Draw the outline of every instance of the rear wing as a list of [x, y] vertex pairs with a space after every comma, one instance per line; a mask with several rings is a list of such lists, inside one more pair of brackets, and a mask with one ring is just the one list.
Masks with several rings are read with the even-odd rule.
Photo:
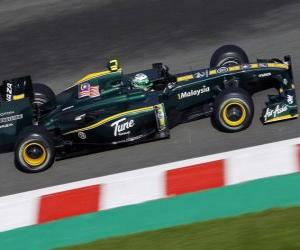
[[1, 83], [0, 84], [0, 101], [3, 102], [17, 101], [26, 98], [26, 97], [32, 100], [33, 96], [32, 82], [30, 76], [27, 76], [23, 77], [16, 78], [9, 80], [5, 80]]
[[16, 139], [19, 133], [26, 127], [32, 125], [33, 121], [33, 113], [32, 106], [33, 94], [31, 78], [28, 76], [10, 80], [6, 80], [0, 83], [0, 151], [10, 151], [14, 145]]

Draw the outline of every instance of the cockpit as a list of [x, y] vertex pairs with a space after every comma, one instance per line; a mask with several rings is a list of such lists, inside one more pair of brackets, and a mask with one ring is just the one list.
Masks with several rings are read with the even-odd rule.
[[169, 72], [169, 68], [161, 63], [154, 63], [156, 64], [152, 64], [152, 68], [150, 69], [145, 70], [128, 74], [127, 74], [123, 76], [124, 80], [127, 84], [131, 85], [132, 88], [139, 88], [144, 90], [147, 91], [163, 90], [169, 82], [176, 81], [176, 77], [171, 75]]
[[108, 69], [104, 71], [89, 74], [85, 76], [75, 83], [78, 85], [78, 99], [86, 97], [110, 96], [114, 94], [127, 88], [127, 89], [147, 91], [159, 91], [165, 89], [165, 88], [169, 82], [176, 81], [176, 77], [172, 76], [169, 72], [169, 68], [161, 63], [157, 63], [153, 64], [151, 69], [144, 70], [128, 74], [123, 74], [122, 68], [120, 68], [118, 60], [110, 60], [107, 66]]

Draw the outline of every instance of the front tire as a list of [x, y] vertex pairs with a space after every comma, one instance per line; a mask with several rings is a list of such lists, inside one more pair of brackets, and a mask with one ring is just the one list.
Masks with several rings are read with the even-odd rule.
[[15, 164], [16, 168], [23, 172], [31, 173], [35, 173], [44, 171], [52, 166], [55, 159], [55, 150], [53, 142], [48, 132], [45, 128], [38, 126], [33, 126], [26, 129], [21, 133], [17, 139], [15, 146]]
[[211, 58], [210, 65], [211, 68], [216, 67], [224, 67], [238, 65], [244, 64], [248, 64], [249, 60], [247, 55], [243, 49], [235, 45], [224, 45], [216, 50], [213, 54]]
[[245, 90], [238, 88], [230, 88], [223, 91], [216, 99], [214, 105], [214, 110], [212, 118], [215, 126], [220, 130], [224, 132], [230, 132], [228, 133], [236, 132], [244, 130], [248, 128], [252, 122], [254, 113], [254, 106], [253, 101], [250, 95]]

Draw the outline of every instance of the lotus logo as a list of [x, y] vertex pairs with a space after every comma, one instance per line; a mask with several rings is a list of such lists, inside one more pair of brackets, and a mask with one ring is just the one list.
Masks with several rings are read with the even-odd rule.
[[78, 135], [79, 138], [83, 140], [87, 139], [86, 138], [86, 134], [83, 132], [79, 132]]
[[218, 69], [217, 68], [217, 73], [225, 73], [229, 71], [230, 70], [226, 67], [222, 67]]

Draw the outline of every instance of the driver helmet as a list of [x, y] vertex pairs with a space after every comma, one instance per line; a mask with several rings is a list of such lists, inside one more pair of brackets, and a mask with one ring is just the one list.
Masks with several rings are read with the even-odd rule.
[[145, 91], [149, 90], [152, 86], [153, 85], [150, 81], [147, 75], [143, 73], [139, 73], [135, 75], [132, 81], [132, 83], [133, 87], [145, 90]]

